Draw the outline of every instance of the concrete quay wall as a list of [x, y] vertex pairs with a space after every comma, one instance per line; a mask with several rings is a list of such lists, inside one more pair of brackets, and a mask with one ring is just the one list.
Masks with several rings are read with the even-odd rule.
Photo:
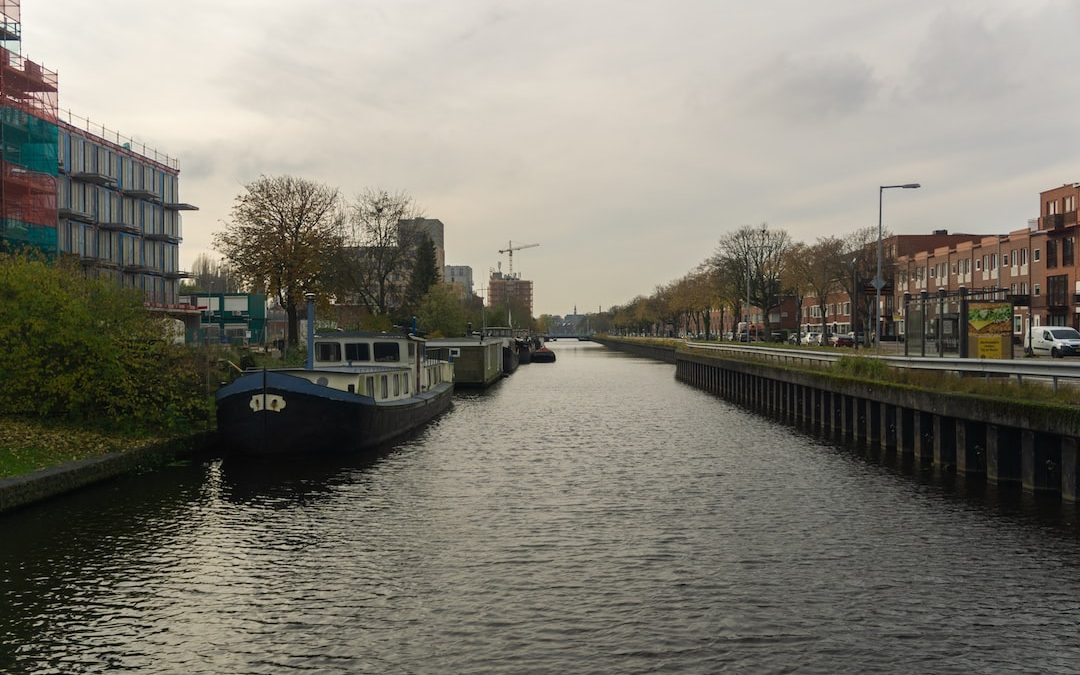
[[17, 476], [0, 479], [0, 513], [18, 508], [65, 493], [130, 472], [163, 464], [178, 457], [190, 455], [207, 445], [211, 435], [207, 432], [149, 445], [129, 451], [111, 453], [97, 457], [74, 461]]
[[676, 363], [676, 378], [727, 400], [833, 440], [860, 443], [905, 456], [918, 463], [992, 483], [1016, 483], [1028, 491], [1056, 493], [1067, 502], [1080, 502], [1080, 412], [1059, 406], [985, 398], [968, 394], [932, 391], [905, 386], [859, 380], [822, 371], [802, 370], [758, 361], [742, 360], [653, 345], [634, 344], [616, 339], [598, 339], [599, 343], [613, 349]]

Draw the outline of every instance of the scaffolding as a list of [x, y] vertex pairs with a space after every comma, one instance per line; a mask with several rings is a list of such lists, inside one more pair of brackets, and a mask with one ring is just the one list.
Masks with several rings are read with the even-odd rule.
[[58, 74], [22, 56], [19, 49], [21, 12], [19, 0], [0, 0], [0, 128], [0, 244], [12, 248], [31, 246], [55, 253], [57, 245], [57, 215], [56, 178], [58, 174]]
[[0, 46], [16, 52], [20, 51], [21, 37], [21, 15], [20, 0], [0, 0]]

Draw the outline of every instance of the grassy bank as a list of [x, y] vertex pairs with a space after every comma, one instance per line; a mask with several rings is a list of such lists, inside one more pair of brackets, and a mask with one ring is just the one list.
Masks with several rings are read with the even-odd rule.
[[[984, 398], [990, 400], [1061, 408], [1065, 414], [1073, 415], [1080, 406], [1080, 388], [1062, 385], [1056, 392], [1048, 384], [1033, 382], [1018, 383], [1014, 380], [1003, 378], [962, 377], [952, 373], [910, 370], [891, 367], [877, 359], [855, 355], [849, 348], [827, 348], [844, 354], [838, 361], [826, 366], [796, 365], [774, 361], [765, 356], [747, 355], [746, 359], [786, 369], [827, 373], [831, 376], [847, 379], [939, 393], [951, 393]], [[616, 340], [668, 347], [690, 352], [696, 351], [680, 340], [649, 338], [607, 338]], [[821, 347], [801, 347], [786, 345], [792, 350], [807, 349], [822, 351]], [[700, 350], [700, 354], [713, 355], [709, 350]]]
[[159, 442], [164, 439], [150, 436], [135, 436], [96, 430], [88, 430], [18, 418], [0, 417], [0, 478], [19, 475], [71, 461], [101, 456], [113, 452], [128, 451]]

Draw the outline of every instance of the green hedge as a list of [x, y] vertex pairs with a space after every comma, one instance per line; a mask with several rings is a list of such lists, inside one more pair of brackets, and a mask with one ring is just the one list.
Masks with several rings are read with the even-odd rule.
[[0, 382], [0, 415], [65, 421], [114, 430], [178, 430], [206, 420], [210, 410], [197, 353], [166, 341], [164, 324], [143, 308], [141, 292], [120, 289], [110, 280], [87, 278], [77, 267], [21, 255], [0, 255]]

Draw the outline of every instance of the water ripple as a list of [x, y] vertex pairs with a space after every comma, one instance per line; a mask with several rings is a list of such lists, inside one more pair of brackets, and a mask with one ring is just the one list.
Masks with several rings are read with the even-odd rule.
[[669, 366], [605, 351], [595, 345], [557, 343], [558, 363], [524, 367], [488, 392], [459, 394], [450, 413], [380, 457], [282, 463], [218, 462], [177, 466], [115, 482], [0, 518], [0, 672], [322, 673], [935, 672], [1073, 672], [1080, 661], [1080, 563], [1075, 512], [1014, 494], [965, 488], [827, 444], [675, 382]]

